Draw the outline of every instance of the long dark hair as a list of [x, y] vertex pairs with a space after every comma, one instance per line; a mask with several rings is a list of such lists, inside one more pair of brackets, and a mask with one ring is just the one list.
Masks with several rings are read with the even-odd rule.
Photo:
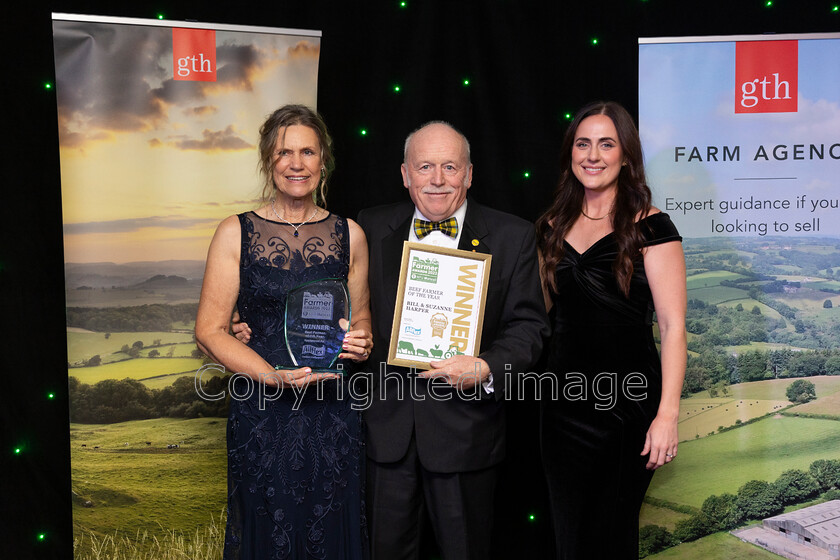
[[585, 118], [594, 115], [605, 115], [611, 119], [615, 127], [626, 164], [622, 166], [619, 174], [612, 217], [612, 225], [619, 250], [612, 267], [620, 290], [628, 297], [633, 270], [633, 262], [642, 248], [644, 239], [636, 224], [637, 215], [646, 216], [651, 209], [651, 192], [646, 182], [641, 144], [637, 128], [630, 114], [616, 102], [593, 102], [578, 111], [566, 132], [560, 152], [561, 174], [551, 206], [536, 222], [538, 244], [541, 254], [541, 270], [544, 280], [551, 291], [556, 293], [555, 274], [556, 267], [562, 258], [564, 250], [563, 242], [568, 232], [581, 214], [585, 189], [572, 172], [572, 150], [578, 127]]

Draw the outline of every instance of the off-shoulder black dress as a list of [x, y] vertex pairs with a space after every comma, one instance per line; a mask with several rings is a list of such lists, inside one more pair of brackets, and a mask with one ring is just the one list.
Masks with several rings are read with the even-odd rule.
[[[625, 297], [618, 287], [612, 268], [619, 247], [612, 232], [580, 254], [568, 242], [556, 272], [557, 293], [552, 296], [556, 315], [547, 369], [556, 375], [558, 395], [541, 395], [541, 442], [544, 467], [547, 475], [558, 559], [636, 559], [638, 554], [638, 513], [653, 473], [645, 468], [647, 457], [640, 456], [647, 430], [657, 411], [661, 392], [661, 363], [652, 332], [653, 304], [641, 254], [635, 263], [629, 297]], [[647, 246], [682, 240], [667, 214], [657, 212], [637, 222]]]

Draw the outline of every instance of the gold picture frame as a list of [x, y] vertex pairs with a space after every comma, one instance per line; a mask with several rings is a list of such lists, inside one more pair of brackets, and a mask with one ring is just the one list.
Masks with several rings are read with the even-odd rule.
[[440, 247], [413, 242], [404, 242], [396, 304], [391, 332], [388, 363], [392, 365], [431, 369], [430, 361], [443, 359], [459, 354], [474, 356], [479, 353], [492, 255], [488, 254]]

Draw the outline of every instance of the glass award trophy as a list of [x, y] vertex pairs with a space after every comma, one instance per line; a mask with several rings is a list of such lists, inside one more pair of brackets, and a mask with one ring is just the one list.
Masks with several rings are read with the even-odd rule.
[[351, 318], [351, 309], [349, 292], [345, 280], [337, 278], [328, 278], [302, 284], [291, 290], [287, 297], [285, 313], [285, 335], [286, 345], [294, 367], [311, 367], [313, 371], [341, 373], [340, 367], [336, 367], [346, 331], [339, 326], [339, 320], [343, 318], [350, 322]]

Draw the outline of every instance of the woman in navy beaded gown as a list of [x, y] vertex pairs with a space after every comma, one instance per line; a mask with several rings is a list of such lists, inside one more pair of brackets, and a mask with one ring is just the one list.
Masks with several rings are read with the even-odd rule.
[[[196, 325], [196, 338], [201, 349], [234, 375], [227, 431], [228, 453], [228, 503], [224, 553], [225, 560], [311, 559], [360, 560], [368, 557], [363, 489], [365, 456], [359, 410], [354, 409], [346, 378], [305, 367], [274, 370], [293, 363], [284, 344], [285, 300], [289, 290], [303, 283], [326, 278], [345, 278], [351, 295], [352, 316], [339, 358], [358, 362], [366, 360], [372, 346], [367, 278], [367, 247], [363, 232], [355, 222], [332, 214], [322, 207], [326, 180], [333, 166], [330, 137], [320, 115], [301, 105], [287, 105], [272, 113], [260, 130], [260, 167], [266, 180], [265, 203], [260, 209], [227, 218], [219, 225], [209, 250]], [[234, 307], [252, 330], [247, 345], [227, 333]]]
[[[543, 395], [541, 402], [541, 442], [558, 559], [609, 559], [629, 560], [638, 558], [638, 518], [641, 504], [654, 471], [677, 457], [677, 420], [686, 360], [685, 312], [686, 308], [686, 272], [680, 237], [669, 217], [651, 206], [651, 193], [645, 178], [639, 136], [630, 114], [617, 103], [601, 102], [586, 106], [574, 117], [561, 146], [561, 179], [552, 205], [536, 224], [547, 307], [554, 309], [555, 319], [546, 368], [557, 376], [562, 391], [553, 399]], [[661, 359], [654, 340], [651, 322], [655, 311], [661, 340]]]

